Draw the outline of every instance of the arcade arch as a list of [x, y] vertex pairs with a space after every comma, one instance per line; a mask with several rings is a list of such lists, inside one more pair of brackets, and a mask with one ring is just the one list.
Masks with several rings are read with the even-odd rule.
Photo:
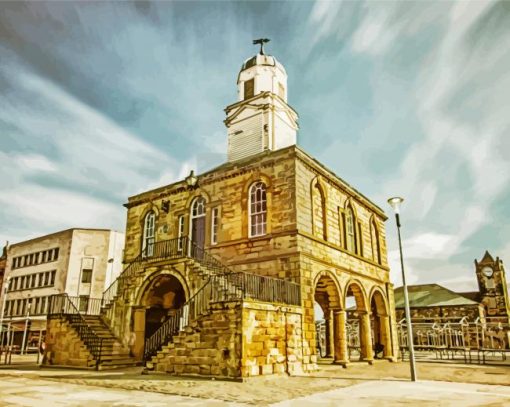
[[392, 357], [391, 344], [391, 336], [389, 318], [387, 302], [383, 292], [377, 287], [372, 290], [370, 302], [371, 314], [372, 340], [372, 344], [374, 351], [375, 358], [382, 357]]
[[344, 302], [347, 308], [347, 337], [349, 349], [358, 350], [360, 358], [358, 359], [372, 363], [373, 359], [373, 355], [370, 314], [367, 305], [367, 298], [362, 285], [359, 281], [352, 280], [346, 285]]

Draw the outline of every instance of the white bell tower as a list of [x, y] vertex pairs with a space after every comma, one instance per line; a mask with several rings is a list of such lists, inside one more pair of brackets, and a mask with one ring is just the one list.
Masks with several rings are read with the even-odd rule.
[[238, 92], [238, 102], [228, 106], [225, 110], [227, 117], [224, 121], [228, 132], [228, 161], [236, 161], [267, 150], [276, 150], [296, 144], [297, 123], [298, 115], [287, 103], [287, 75], [283, 66], [273, 57], [264, 53], [264, 43], [268, 42], [268, 39], [253, 40], [253, 44], [260, 44], [261, 48], [259, 54], [245, 61], [242, 66], [237, 80]]

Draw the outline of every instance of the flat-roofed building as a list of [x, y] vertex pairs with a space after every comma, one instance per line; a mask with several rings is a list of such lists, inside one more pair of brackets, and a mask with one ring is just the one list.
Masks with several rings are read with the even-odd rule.
[[1, 298], [1, 304], [5, 301], [4, 310], [4, 330], [9, 324], [11, 329], [18, 332], [14, 338], [14, 343], [19, 346], [22, 342], [22, 332], [28, 320], [31, 333], [26, 343], [37, 341], [40, 333], [46, 330], [46, 317], [50, 297], [55, 294], [67, 294], [76, 306], [83, 309], [94, 306], [88, 299], [93, 298], [100, 298], [104, 290], [116, 277], [121, 272], [124, 241], [124, 233], [105, 229], [91, 229], [73, 228], [14, 244], [8, 247], [5, 274], [7, 288], [5, 298]]

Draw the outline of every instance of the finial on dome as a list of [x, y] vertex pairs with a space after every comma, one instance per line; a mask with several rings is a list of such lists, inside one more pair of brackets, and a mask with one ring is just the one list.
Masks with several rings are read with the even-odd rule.
[[271, 40], [267, 38], [261, 38], [259, 39], [253, 40], [253, 44], [256, 45], [256, 44], [260, 44], [260, 50], [259, 54], [261, 55], [265, 55], [264, 50], [264, 43], [267, 43]]

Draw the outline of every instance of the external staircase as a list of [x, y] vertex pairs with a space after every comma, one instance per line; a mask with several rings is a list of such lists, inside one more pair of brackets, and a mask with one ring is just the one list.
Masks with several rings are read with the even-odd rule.
[[137, 362], [130, 354], [128, 349], [119, 341], [104, 322], [100, 315], [100, 302], [95, 299], [89, 299], [85, 302], [79, 297], [71, 297], [65, 294], [51, 296], [50, 299], [48, 318], [54, 318], [56, 317], [67, 322], [77, 335], [80, 340], [82, 349], [88, 351], [89, 357], [87, 364], [88, 367], [94, 367], [98, 370], [102, 370], [136, 366]]
[[180, 238], [154, 243], [148, 250], [146, 249], [131, 262], [104, 293], [101, 299], [92, 300], [85, 306], [76, 302], [79, 298], [75, 299], [64, 295], [53, 296], [49, 313], [58, 313], [68, 319], [95, 360], [98, 369], [112, 368], [132, 365], [136, 363], [116, 337], [114, 330], [117, 308], [122, 307], [127, 300], [130, 289], [140, 283], [145, 268], [157, 262], [173, 260], [185, 260], [193, 275], [200, 279], [203, 283], [200, 289], [168, 319], [162, 325], [145, 343], [144, 359], [147, 363], [165, 346], [169, 345], [175, 335], [182, 331], [203, 315], [208, 314], [210, 302], [250, 299], [267, 302], [300, 305], [300, 285], [289, 281], [241, 272], [234, 272], [202, 248], [198, 247], [187, 237]]

